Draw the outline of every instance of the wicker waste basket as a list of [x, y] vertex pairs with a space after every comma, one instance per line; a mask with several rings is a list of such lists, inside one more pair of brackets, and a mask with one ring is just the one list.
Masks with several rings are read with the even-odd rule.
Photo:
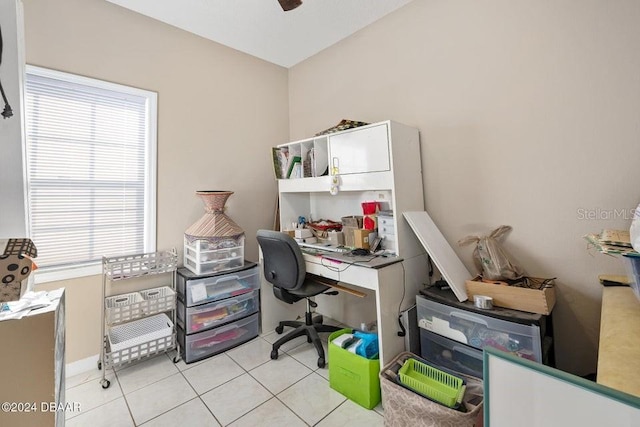
[[402, 352], [380, 371], [380, 381], [382, 396], [382, 402], [384, 410], [384, 426], [389, 427], [481, 427], [483, 423], [483, 388], [482, 380], [468, 375], [459, 374], [466, 382], [466, 389], [462, 404], [466, 408], [466, 412], [449, 408], [426, 398], [404, 387], [396, 382], [398, 371], [408, 358], [420, 358], [411, 352]]

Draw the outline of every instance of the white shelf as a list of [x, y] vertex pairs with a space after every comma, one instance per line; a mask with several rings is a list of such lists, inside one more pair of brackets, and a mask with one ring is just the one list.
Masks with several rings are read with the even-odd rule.
[[112, 257], [103, 257], [103, 271], [107, 278], [112, 281], [129, 279], [142, 276], [172, 272], [177, 269], [177, 255], [175, 251], [166, 251], [164, 252], [158, 252]]
[[[393, 188], [393, 174], [389, 171], [383, 172], [374, 172], [344, 175], [339, 175], [339, 191], [370, 191], [390, 189]], [[278, 180], [278, 184], [280, 193], [299, 192], [324, 192], [328, 193], [331, 187], [332, 177], [326, 176], [295, 179], [284, 179]]]
[[176, 292], [168, 286], [149, 289], [143, 291], [117, 295], [105, 298], [105, 315], [107, 323], [112, 326], [144, 317], [167, 311], [176, 309]]
[[[367, 201], [379, 201], [383, 207], [394, 211], [390, 226], [394, 231], [394, 240], [383, 241], [383, 247], [392, 250], [405, 259], [416, 257], [425, 253], [403, 217], [403, 211], [424, 211], [424, 200], [419, 135], [416, 129], [390, 120], [327, 135], [327, 156], [330, 166], [336, 166], [337, 170], [330, 168], [330, 174], [337, 172], [337, 176], [325, 176], [278, 180], [280, 219], [280, 224], [286, 229], [301, 216], [315, 220], [322, 219], [340, 221], [343, 216], [363, 215], [361, 203]], [[338, 191], [334, 196], [329, 193], [335, 177], [337, 179]], [[282, 145], [288, 147], [303, 146], [307, 141], [299, 141]]]
[[[176, 250], [146, 253], [103, 258], [102, 315], [102, 338], [103, 344], [98, 367], [103, 370], [101, 382], [103, 388], [108, 388], [111, 382], [106, 379], [106, 368], [113, 368], [152, 356], [176, 348], [176, 285], [175, 276], [178, 260]], [[119, 294], [107, 294], [120, 281], [168, 273], [171, 277], [169, 285], [144, 289], [134, 292]]]

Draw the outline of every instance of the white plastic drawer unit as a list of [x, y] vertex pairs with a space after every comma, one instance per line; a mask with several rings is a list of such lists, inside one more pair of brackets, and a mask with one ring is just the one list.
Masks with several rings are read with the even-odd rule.
[[185, 335], [182, 329], [178, 327], [178, 338], [180, 342], [184, 361], [188, 363], [208, 357], [212, 355], [220, 353], [245, 342], [257, 336], [258, 332], [259, 314], [257, 313], [248, 317], [226, 325], [207, 331], [191, 335]]
[[479, 378], [483, 378], [483, 351], [430, 332], [424, 329], [420, 329], [421, 351], [421, 357], [429, 362], [442, 367]]
[[232, 297], [238, 297], [260, 288], [260, 283], [259, 270], [255, 264], [254, 267], [239, 271], [235, 271], [230, 273], [195, 279], [188, 279], [181, 274], [177, 274], [177, 284], [179, 293], [186, 296], [187, 307], [221, 300]]
[[188, 308], [185, 307], [182, 301], [178, 301], [178, 308], [177, 312], [178, 324], [185, 329], [187, 334], [195, 333], [221, 325], [257, 312], [259, 307], [259, 290], [254, 291], [235, 297], [228, 298], [220, 301], [209, 303]]
[[234, 239], [226, 239], [213, 243], [203, 240], [196, 240], [192, 242], [185, 238], [184, 243], [184, 266], [196, 274], [206, 274], [220, 272], [243, 266], [244, 260], [244, 237]]
[[391, 229], [393, 229], [395, 224], [394, 223], [394, 218], [390, 216], [380, 215], [378, 217], [378, 227], [391, 227]]
[[419, 327], [437, 334], [471, 346], [480, 349], [489, 346], [502, 350], [533, 361], [542, 362], [542, 353], [540, 333], [540, 328], [536, 325], [529, 325], [506, 321], [459, 309], [420, 297], [417, 299], [418, 313], [418, 323]]

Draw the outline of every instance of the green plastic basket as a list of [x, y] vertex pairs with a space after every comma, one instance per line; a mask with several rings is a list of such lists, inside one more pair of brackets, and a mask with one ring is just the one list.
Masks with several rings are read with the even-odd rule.
[[452, 409], [461, 402], [466, 388], [465, 381], [462, 379], [412, 358], [408, 358], [398, 372], [402, 384], [414, 391], [428, 398], [444, 405]]

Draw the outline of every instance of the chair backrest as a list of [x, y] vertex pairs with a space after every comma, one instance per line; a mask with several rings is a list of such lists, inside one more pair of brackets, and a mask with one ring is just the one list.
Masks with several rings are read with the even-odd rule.
[[262, 251], [263, 261], [263, 267], [265, 279], [277, 287], [288, 290], [297, 290], [302, 286], [305, 280], [306, 272], [305, 262], [301, 251], [297, 243], [292, 237], [285, 233], [268, 230], [258, 230], [257, 235], [257, 239]]

